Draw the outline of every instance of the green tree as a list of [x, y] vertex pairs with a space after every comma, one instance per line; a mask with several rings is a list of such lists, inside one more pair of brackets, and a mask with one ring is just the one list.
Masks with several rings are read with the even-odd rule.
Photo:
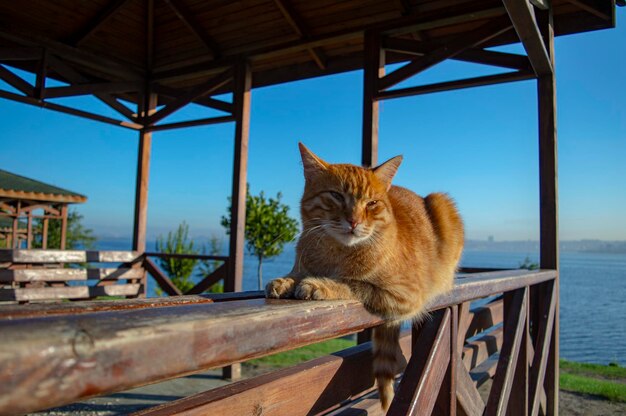
[[[186, 258], [164, 258], [158, 257], [157, 261], [159, 265], [169, 276], [172, 281], [183, 293], [191, 289], [195, 285], [191, 277], [198, 260]], [[166, 239], [161, 235], [157, 238], [156, 245], [156, 251], [160, 253], [175, 254], [199, 254], [200, 250], [195, 247], [195, 242], [188, 237], [189, 227], [187, 223], [183, 221], [174, 232], [168, 232]]]
[[[200, 280], [211, 274], [219, 265], [220, 261], [210, 260], [202, 260], [186, 258], [157, 258], [157, 263], [168, 275], [176, 287], [177, 287], [184, 293], [195, 286], [194, 273], [197, 270], [196, 274]], [[161, 235], [157, 238], [156, 245], [156, 251], [161, 253], [174, 254], [193, 254], [218, 255], [221, 247], [221, 241], [216, 237], [212, 235], [208, 247], [204, 246], [198, 247], [193, 239], [189, 238], [189, 226], [184, 220], [174, 232], [168, 232], [166, 239]], [[218, 293], [223, 292], [223, 284], [217, 283], [207, 290], [211, 292]], [[157, 294], [161, 295], [162, 291], [157, 288]]]
[[[70, 210], [68, 213], [66, 235], [66, 249], [93, 249], [97, 240], [91, 229], [85, 227], [82, 223], [84, 217], [75, 210]], [[51, 219], [48, 221], [47, 248], [52, 249], [61, 248], [61, 236], [62, 220]], [[43, 219], [36, 218], [33, 222], [34, 233], [33, 248], [42, 248], [43, 244]]]
[[[275, 198], [266, 198], [263, 192], [256, 196], [251, 195], [248, 186], [246, 197], [246, 214], [245, 233], [246, 245], [249, 253], [257, 257], [258, 261], [258, 275], [259, 289], [263, 289], [262, 270], [263, 260], [279, 255], [283, 251], [285, 243], [292, 241], [295, 237], [298, 229], [296, 220], [290, 217], [288, 213], [289, 209], [288, 205], [281, 203], [282, 196], [280, 191]], [[230, 233], [231, 216], [230, 215], [232, 202], [229, 197], [228, 215], [222, 217], [221, 224]]]
[[539, 269], [539, 264], [535, 262], [531, 261], [530, 257], [528, 256], [527, 255], [523, 262], [519, 263], [519, 269], [535, 270]]

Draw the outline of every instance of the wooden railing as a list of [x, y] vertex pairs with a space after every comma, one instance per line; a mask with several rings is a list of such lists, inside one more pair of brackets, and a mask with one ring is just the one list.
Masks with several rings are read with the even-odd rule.
[[[368, 313], [357, 301], [325, 301], [265, 300], [260, 292], [235, 294], [191, 296], [106, 302], [0, 307], [0, 332], [4, 339], [0, 362], [0, 414], [19, 414], [69, 403], [91, 396], [120, 391], [137, 386], [242, 361], [361, 331], [380, 323], [380, 319]], [[556, 270], [529, 271], [517, 270], [460, 275], [453, 291], [437, 300], [431, 307], [431, 318], [416, 326], [400, 340], [408, 363], [388, 415], [464, 414], [468, 415], [525, 414], [554, 414], [555, 402], [554, 322], [556, 313]], [[235, 415], [380, 414], [373, 391], [369, 342], [339, 353], [141, 411], [137, 415], [204, 414]], [[491, 379], [490, 393], [483, 399], [477, 388]], [[470, 301], [484, 298], [482, 306], [470, 308]]]

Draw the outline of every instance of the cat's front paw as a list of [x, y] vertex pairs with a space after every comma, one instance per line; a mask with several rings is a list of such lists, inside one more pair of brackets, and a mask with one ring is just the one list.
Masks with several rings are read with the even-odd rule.
[[295, 287], [295, 283], [294, 279], [289, 277], [283, 278], [278, 278], [271, 281], [266, 285], [265, 289], [265, 293], [267, 298], [286, 298], [293, 297]]
[[320, 279], [310, 278], [306, 278], [300, 282], [295, 291], [295, 296], [297, 299], [308, 300], [324, 300], [329, 298], [328, 289], [324, 285]]

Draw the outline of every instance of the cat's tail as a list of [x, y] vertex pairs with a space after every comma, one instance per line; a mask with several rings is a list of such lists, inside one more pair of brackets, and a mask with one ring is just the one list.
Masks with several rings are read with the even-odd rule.
[[395, 377], [404, 361], [402, 355], [399, 344], [400, 326], [399, 322], [386, 322], [373, 329], [373, 373], [377, 382], [378, 391], [382, 407], [386, 413], [394, 396], [394, 383]]

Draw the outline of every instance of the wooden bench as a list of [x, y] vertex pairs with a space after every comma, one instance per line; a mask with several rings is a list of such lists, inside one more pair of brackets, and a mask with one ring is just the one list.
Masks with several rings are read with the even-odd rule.
[[[0, 363], [0, 414], [18, 414], [66, 404], [92, 396], [106, 394], [242, 361], [361, 331], [381, 323], [357, 302], [339, 301], [310, 302], [291, 300], [265, 300], [260, 292], [65, 304], [0, 306], [0, 330], [4, 340]], [[397, 389], [397, 395], [388, 414], [455, 414], [478, 415], [504, 414], [508, 405], [517, 409], [521, 401], [537, 412], [554, 396], [546, 377], [556, 304], [555, 271], [546, 270], [534, 271], [517, 270], [460, 275], [454, 290], [431, 305], [431, 317], [402, 335], [402, 348], [408, 363]], [[321, 414], [344, 415], [380, 414], [371, 371], [371, 345], [367, 343], [334, 354], [140, 411], [136, 415], [302, 415]], [[481, 396], [478, 385], [490, 380], [491, 390]], [[488, 297], [487, 304], [472, 308], [471, 301]]]
[[29, 250], [0, 250], [0, 262], [3, 266], [0, 270], [0, 301], [25, 302], [34, 302], [66, 299], [70, 300], [89, 299], [105, 296], [131, 298], [139, 296], [142, 292], [142, 284], [145, 274], [142, 264], [142, 256], [130, 251], [90, 251], [68, 250]]

